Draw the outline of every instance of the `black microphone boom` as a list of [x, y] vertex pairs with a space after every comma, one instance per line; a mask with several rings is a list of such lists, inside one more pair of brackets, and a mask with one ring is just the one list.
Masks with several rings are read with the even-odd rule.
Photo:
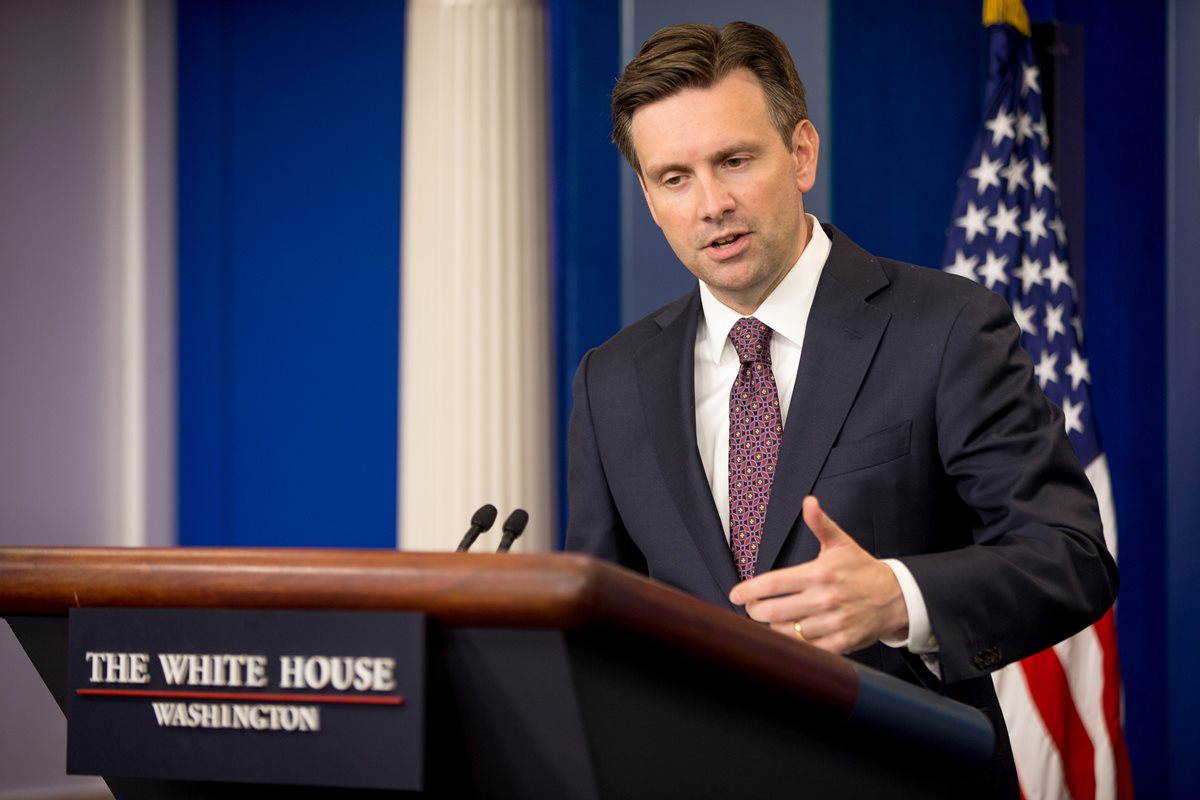
[[497, 553], [507, 552], [526, 527], [529, 517], [528, 513], [523, 509], [518, 508], [513, 511], [502, 525], [503, 535]]
[[471, 518], [471, 526], [458, 545], [456, 552], [466, 552], [481, 533], [490, 529], [494, 523], [498, 513], [496, 507], [490, 504], [485, 504], [478, 509]]

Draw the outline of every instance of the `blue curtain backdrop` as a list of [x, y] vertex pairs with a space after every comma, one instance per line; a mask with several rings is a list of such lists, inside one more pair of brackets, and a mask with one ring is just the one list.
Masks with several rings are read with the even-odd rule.
[[336, 4], [314, 0], [261, 0], [251, 3], [180, 0], [178, 11], [179, 361], [179, 532], [181, 544], [391, 546], [395, 543], [399, 220], [404, 21], [404, 5], [383, 0]]
[[553, 157], [550, 173], [553, 215], [553, 294], [556, 303], [553, 381], [556, 387], [559, 482], [560, 542], [567, 518], [565, 467], [566, 461], [566, 428], [572, 403], [571, 386], [574, 371], [585, 352], [613, 335], [620, 326], [620, 253], [619, 174], [624, 165], [610, 139], [609, 93], [620, 69], [619, 3], [615, 0], [582, 3], [575, 0], [548, 0], [551, 137]]

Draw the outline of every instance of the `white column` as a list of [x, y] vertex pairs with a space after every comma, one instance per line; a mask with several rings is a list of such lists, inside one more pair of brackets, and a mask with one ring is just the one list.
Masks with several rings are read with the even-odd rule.
[[118, 424], [121, 495], [118, 528], [121, 544], [125, 546], [146, 545], [146, 464], [145, 341], [146, 297], [144, 136], [145, 100], [143, 80], [144, 66], [144, 7], [141, 0], [123, 0], [121, 7], [121, 91], [120, 149], [115, 162], [121, 166], [119, 180], [121, 227], [118, 243], [119, 320], [120, 420]]
[[175, 408], [174, 219], [174, 111], [173, 4], [152, 0], [120, 0], [118, 9], [119, 97], [114, 189], [118, 198], [119, 227], [114, 254], [118, 344], [115, 366], [119, 408], [116, 429], [119, 484], [116, 527], [118, 545], [135, 546], [175, 544]]
[[554, 423], [549, 381], [551, 320], [549, 315], [545, 15], [538, 0], [410, 0], [407, 26], [402, 233], [399, 542], [407, 550], [453, 550], [475, 508], [490, 501], [501, 510], [495, 531], [477, 544], [478, 550], [494, 549], [503, 518], [518, 505], [530, 512], [530, 525], [516, 549], [546, 549], [555, 535], [551, 446]]

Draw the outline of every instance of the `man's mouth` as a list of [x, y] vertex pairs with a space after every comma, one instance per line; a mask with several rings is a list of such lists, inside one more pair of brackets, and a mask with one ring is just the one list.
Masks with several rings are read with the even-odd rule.
[[741, 233], [734, 233], [712, 240], [709, 245], [709, 246], [718, 250], [727, 248], [745, 235]]

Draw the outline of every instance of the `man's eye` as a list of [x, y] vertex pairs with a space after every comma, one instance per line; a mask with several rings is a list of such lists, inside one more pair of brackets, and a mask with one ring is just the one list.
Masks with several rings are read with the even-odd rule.
[[682, 183], [683, 177], [679, 175], [673, 175], [663, 179], [663, 185], [670, 187], [674, 187], [679, 185]]
[[744, 157], [734, 157], [729, 159], [725, 162], [727, 167], [735, 168], [739, 167], [745, 164], [748, 159]]

